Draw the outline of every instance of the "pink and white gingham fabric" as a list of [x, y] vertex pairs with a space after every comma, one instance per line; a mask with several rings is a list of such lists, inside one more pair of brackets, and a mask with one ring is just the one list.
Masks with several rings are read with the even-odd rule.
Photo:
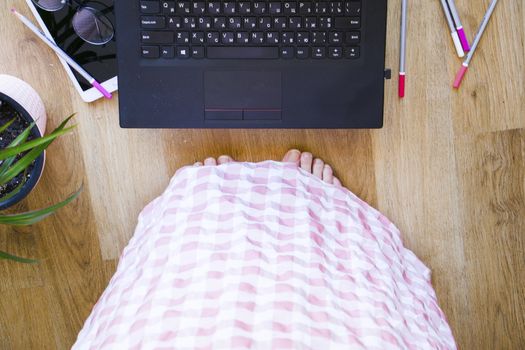
[[269, 161], [261, 163], [233, 163], [210, 167], [186, 167], [178, 171], [164, 194], [148, 205], [141, 214], [135, 234], [124, 251], [116, 273], [81, 330], [74, 349], [432, 349], [456, 349], [455, 342], [430, 282], [430, 272], [413, 253], [403, 247], [398, 230], [385, 217], [347, 190], [329, 185], [293, 165]]

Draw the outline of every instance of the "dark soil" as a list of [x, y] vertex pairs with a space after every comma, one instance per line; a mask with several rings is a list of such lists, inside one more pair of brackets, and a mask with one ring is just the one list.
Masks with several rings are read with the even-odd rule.
[[[5, 131], [0, 134], [0, 149], [4, 149], [31, 124], [25, 120], [18, 111], [17, 111], [8, 103], [0, 98], [0, 126], [4, 125], [14, 118], [16, 117], [15, 122], [8, 127]], [[24, 180], [24, 172], [22, 172], [5, 185], [0, 185], [0, 199], [13, 190]], [[29, 180], [32, 171], [34, 167], [34, 162], [27, 168], [26, 177], [26, 181]], [[27, 140], [35, 139], [35, 135], [31, 133]], [[24, 154], [16, 156], [16, 161], [18, 161]], [[0, 166], [3, 162], [0, 159]]]

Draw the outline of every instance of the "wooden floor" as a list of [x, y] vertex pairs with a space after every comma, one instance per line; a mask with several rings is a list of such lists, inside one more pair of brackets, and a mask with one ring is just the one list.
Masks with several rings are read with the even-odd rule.
[[[30, 228], [0, 227], [0, 249], [43, 260], [39, 265], [31, 266], [0, 262], [0, 349], [65, 349], [71, 346], [84, 321], [115, 269], [119, 254], [132, 234], [138, 213], [144, 205], [160, 194], [177, 168], [210, 155], [230, 154], [240, 160], [279, 159], [290, 146], [311, 151], [333, 165], [339, 176], [349, 188], [390, 217], [402, 230], [405, 242], [433, 271], [433, 285], [461, 349], [524, 349], [525, 338], [525, 6], [522, 0], [500, 2], [460, 91], [451, 90], [452, 79], [460, 63], [455, 56], [438, 1], [410, 2], [409, 21], [407, 97], [401, 102], [396, 96], [396, 80], [386, 82], [385, 126], [382, 130], [368, 131], [163, 130], [120, 130], [118, 124], [117, 101], [100, 101], [90, 105], [84, 104], [72, 88], [56, 57], [8, 13], [6, 5], [0, 11], [0, 72], [15, 75], [29, 82], [40, 92], [47, 106], [50, 127], [55, 127], [68, 113], [78, 112], [79, 131], [56, 142], [50, 148], [44, 176], [38, 188], [18, 209], [33, 209], [58, 201], [84, 184], [83, 194], [79, 200], [45, 222]], [[389, 1], [387, 64], [397, 75], [399, 1]], [[488, 0], [457, 0], [467, 33], [472, 37], [488, 5]], [[11, 0], [12, 4], [29, 16], [24, 0]]]

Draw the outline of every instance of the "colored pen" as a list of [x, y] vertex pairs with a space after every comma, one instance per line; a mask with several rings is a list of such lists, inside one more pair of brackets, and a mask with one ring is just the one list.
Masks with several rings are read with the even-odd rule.
[[452, 18], [446, 0], [440, 0], [450, 31], [455, 48], [458, 56], [460, 57], [464, 57], [465, 55], [464, 51], [462, 46]]
[[35, 34], [41, 39], [52, 49], [56, 52], [58, 56], [66, 61], [66, 62], [95, 88], [102, 93], [105, 98], [110, 99], [113, 97], [107, 90], [79, 65], [51, 40], [40, 30], [35, 26], [25, 17], [19, 13], [15, 9], [11, 9], [11, 12], [16, 15], [19, 20], [23, 23]]
[[400, 33], [401, 37], [400, 42], [400, 65], [399, 72], [398, 93], [399, 97], [403, 98], [405, 94], [405, 78], [406, 74], [405, 69], [406, 47], [406, 37], [407, 15], [407, 0], [402, 0], [401, 11], [401, 28]]
[[492, 1], [482, 21], [475, 38], [470, 52], [468, 54], [466, 60], [462, 64], [461, 68], [456, 75], [453, 87], [457, 89], [460, 85], [462, 80], [468, 69], [471, 60], [476, 50], [482, 36], [490, 19], [493, 12], [498, 1], [499, 0], [492, 0]]
[[448, 5], [451, 14], [455, 23], [455, 24], [460, 41], [464, 51], [467, 52], [471, 49], [470, 48], [467, 38], [460, 20], [460, 18], [454, 2], [454, 0], [447, 0]]

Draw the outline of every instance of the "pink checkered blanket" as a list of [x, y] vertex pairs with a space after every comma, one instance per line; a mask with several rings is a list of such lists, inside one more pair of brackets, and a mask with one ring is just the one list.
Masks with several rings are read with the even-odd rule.
[[373, 349], [455, 349], [456, 345], [444, 315], [438, 305], [430, 279], [430, 272], [412, 252], [403, 247], [399, 231], [388, 219], [346, 189], [327, 184], [291, 164], [268, 161], [261, 163], [231, 163], [219, 166], [185, 167], [178, 171], [163, 194], [147, 206], [140, 215], [135, 234], [124, 251], [115, 274], [79, 334], [74, 349]]

